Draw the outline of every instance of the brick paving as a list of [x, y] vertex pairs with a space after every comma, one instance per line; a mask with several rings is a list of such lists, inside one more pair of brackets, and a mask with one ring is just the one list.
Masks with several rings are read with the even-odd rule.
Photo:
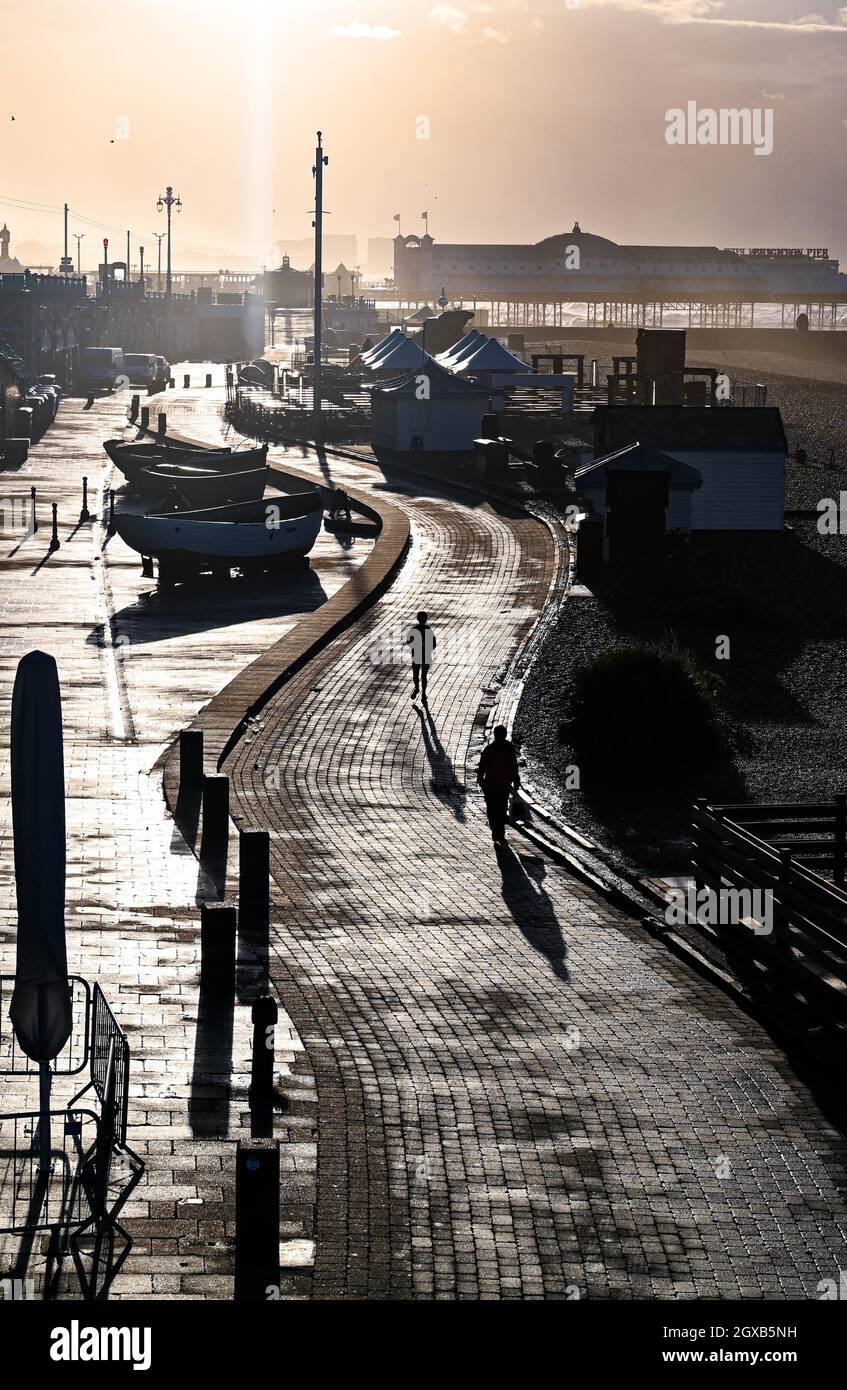
[[[472, 775], [485, 727], [499, 710], [506, 665], [532, 627], [554, 573], [551, 536], [538, 521], [381, 474], [366, 464], [274, 451], [280, 460], [393, 503], [411, 518], [414, 546], [386, 595], [273, 696], [228, 761], [237, 823], [271, 828], [274, 893], [269, 976], [285, 1011], [277, 1133], [283, 1141], [283, 1294], [322, 1298], [815, 1297], [817, 1283], [844, 1268], [843, 1142], [763, 1030], [621, 914], [514, 838], [497, 859]], [[146, 776], [162, 741], [293, 622], [294, 615], [239, 616], [224, 628], [154, 619], [148, 632], [168, 626], [167, 643], [116, 644], [89, 642], [105, 589], [89, 553], [70, 566], [70, 547], [43, 568], [30, 591], [31, 567], [0, 579], [4, 608], [3, 699], [18, 655], [39, 642], [75, 674], [67, 705], [72, 883], [69, 887], [72, 967], [99, 977], [130, 1034], [137, 1065], [130, 1108], [130, 1141], [146, 1155], [149, 1173], [126, 1210], [135, 1247], [114, 1291], [120, 1297], [230, 1297], [233, 1138], [245, 1129], [249, 986], [240, 989], [231, 1024], [198, 1009], [196, 899], [209, 889], [162, 808], [156, 779]], [[404, 626], [423, 603], [440, 637], [428, 719], [410, 705], [408, 669], [394, 658]], [[64, 424], [32, 456], [56, 486], [93, 444], [94, 425], [66, 402]], [[221, 432], [218, 393], [167, 393], [173, 423], [211, 440]], [[116, 606], [146, 587], [110, 545], [108, 579]], [[3, 969], [11, 968], [8, 850], [4, 860]]]
[[[271, 698], [254, 733], [228, 759], [239, 823], [271, 828], [274, 889], [270, 975], [304, 1045], [294, 1074], [315, 1080], [318, 1171], [307, 1146], [289, 1156], [286, 1198], [317, 1247], [313, 1274], [292, 1280], [290, 1289], [320, 1298], [815, 1297], [817, 1284], [845, 1266], [844, 1143], [766, 1034], [717, 989], [690, 972], [627, 918], [513, 836], [509, 849], [495, 856], [472, 775], [485, 724], [497, 717], [500, 677], [540, 609], [551, 579], [553, 547], [546, 528], [501, 506], [479, 506], [370, 473], [377, 494], [403, 507], [413, 522], [413, 550], [386, 597]], [[384, 657], [418, 607], [426, 606], [440, 638], [427, 718], [410, 705], [408, 668]], [[332, 480], [366, 488], [369, 473], [360, 464], [331, 460]], [[280, 790], [265, 789], [272, 768]]]

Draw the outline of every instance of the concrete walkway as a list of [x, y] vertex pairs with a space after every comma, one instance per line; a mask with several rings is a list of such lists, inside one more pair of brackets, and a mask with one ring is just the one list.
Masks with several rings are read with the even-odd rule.
[[[816, 1285], [845, 1266], [844, 1145], [764, 1032], [719, 991], [690, 973], [625, 917], [514, 838], [499, 856], [493, 852], [472, 775], [485, 717], [497, 700], [498, 676], [544, 604], [554, 559], [549, 532], [535, 520], [382, 477], [361, 464], [331, 461], [332, 481], [374, 490], [408, 512], [414, 547], [400, 575], [374, 609], [281, 689], [228, 761], [239, 824], [271, 828], [274, 886], [271, 977], [306, 1050], [293, 1075], [316, 1083], [317, 1174], [308, 1142], [290, 1152], [286, 1200], [317, 1246], [313, 1278], [294, 1280], [291, 1288], [320, 1297], [816, 1297]], [[420, 606], [428, 608], [440, 639], [427, 715], [412, 707], [399, 637]], [[205, 396], [174, 414], [176, 425], [212, 440], [222, 429]]]

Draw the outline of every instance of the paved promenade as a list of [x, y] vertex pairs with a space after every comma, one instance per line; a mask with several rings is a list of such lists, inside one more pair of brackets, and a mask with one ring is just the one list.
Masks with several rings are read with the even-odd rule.
[[[388, 500], [410, 516], [414, 544], [385, 596], [274, 695], [228, 761], [237, 823], [271, 828], [274, 902], [269, 975], [283, 1010], [278, 1129], [283, 1155], [283, 1294], [321, 1298], [816, 1297], [816, 1285], [846, 1267], [843, 1143], [764, 1032], [621, 914], [511, 834], [510, 847], [495, 855], [472, 774], [485, 727], [497, 714], [502, 675], [541, 610], [556, 564], [551, 535], [540, 522], [349, 462], [275, 450], [276, 460]], [[329, 536], [314, 559], [322, 594], [286, 596], [285, 612], [260, 588], [247, 615], [239, 585], [177, 619], [140, 577], [134, 557], [110, 542], [103, 566], [96, 541], [85, 528], [35, 574], [44, 547], [30, 539], [0, 574], [4, 622], [2, 695], [7, 707], [15, 660], [34, 644], [56, 653], [66, 686], [70, 851], [69, 915], [72, 968], [99, 979], [130, 1034], [135, 1062], [129, 1136], [149, 1170], [126, 1211], [135, 1246], [113, 1292], [120, 1297], [231, 1297], [233, 1140], [246, 1126], [249, 1000], [239, 996], [229, 1028], [213, 1030], [199, 1008], [197, 899], [211, 890], [165, 812], [152, 767], [164, 742], [236, 673], [355, 571], [365, 552], [343, 553]], [[119, 419], [120, 404], [104, 402], [88, 415], [69, 401], [27, 469], [67, 499]], [[439, 639], [428, 716], [414, 708], [399, 638], [418, 607], [428, 608]], [[220, 438], [219, 392], [168, 392], [170, 422], [193, 437]], [[8, 800], [4, 800], [3, 969], [12, 968]]]
[[[135, 1246], [112, 1292], [117, 1297], [231, 1297], [232, 1286], [234, 1140], [247, 1129], [251, 1026], [248, 1004], [237, 1004], [225, 1029], [211, 1030], [198, 1008], [199, 900], [216, 892], [164, 812], [160, 774], [152, 771], [164, 745], [227, 680], [339, 589], [370, 551], [369, 541], [346, 550], [327, 532], [320, 537], [309, 566], [280, 588], [259, 582], [203, 583], [162, 595], [141, 574], [140, 559], [95, 521], [78, 525], [82, 475], [88, 475], [91, 512], [99, 515], [110, 468], [101, 440], [126, 432], [126, 392], [86, 411], [81, 400], [63, 400], [57, 420], [21, 470], [0, 472], [3, 530], [0, 539], [0, 697], [4, 735], [0, 747], [0, 973], [13, 974], [15, 917], [8, 737], [11, 694], [17, 661], [36, 646], [56, 656], [62, 683], [68, 830], [67, 924], [69, 970], [101, 985], [132, 1047], [129, 1141], [146, 1161], [148, 1171], [124, 1211]], [[37, 1236], [25, 1271], [15, 1266], [19, 1247], [12, 1237], [0, 1237], [0, 1276], [11, 1267], [33, 1279], [39, 1297], [46, 1268], [47, 1237]], [[2, 1112], [37, 1108], [37, 1080], [2, 1077]], [[27, 539], [17, 504], [37, 486], [39, 531]], [[0, 1226], [10, 1203], [10, 1170], [5, 1155], [0, 1173]], [[280, 1065], [284, 1073], [297, 1045], [283, 1014]], [[51, 501], [58, 501], [60, 549], [48, 557]], [[72, 1078], [54, 1082], [55, 1104], [62, 1105], [85, 1080]], [[72, 1274], [60, 1284], [64, 1297], [79, 1296]], [[9, 1130], [2, 1128], [0, 1149], [9, 1144]]]
[[[313, 1217], [314, 1281], [295, 1286], [318, 1297], [809, 1297], [845, 1263], [844, 1145], [763, 1031], [720, 992], [688, 971], [637, 926], [513, 836], [508, 850], [495, 855], [473, 779], [482, 704], [496, 715], [497, 677], [541, 608], [551, 576], [553, 544], [540, 522], [377, 479], [377, 488], [412, 517], [413, 547], [401, 574], [374, 609], [281, 690], [262, 713], [261, 726], [228, 760], [241, 824], [270, 827], [275, 888], [271, 976], [299, 1034], [316, 1088], [317, 1174], [311, 1181], [309, 1146], [294, 1147], [286, 1196], [298, 1221]], [[427, 607], [440, 639], [427, 716], [412, 707], [404, 661], [384, 660], [418, 607]], [[331, 460], [332, 480], [367, 488], [374, 475], [359, 464]], [[190, 433], [218, 437], [206, 398], [184, 417]]]

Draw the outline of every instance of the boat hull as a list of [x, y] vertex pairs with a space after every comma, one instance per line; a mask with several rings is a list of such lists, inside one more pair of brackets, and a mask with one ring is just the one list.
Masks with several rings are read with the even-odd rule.
[[[223, 471], [233, 467], [237, 472], [260, 466], [262, 450], [249, 450], [236, 454], [228, 447], [200, 449], [195, 446], [190, 446], [155, 443], [129, 443], [118, 440], [106, 440], [103, 446], [112, 463], [120, 470], [130, 483], [134, 483], [141, 469], [146, 468], [157, 462], [177, 463], [184, 460], [194, 463], [204, 460]], [[229, 464], [232, 459], [238, 460], [233, 464]]]
[[170, 510], [169, 499], [174, 498], [174, 510], [209, 508], [232, 502], [241, 502], [262, 499], [270, 470], [266, 467], [242, 472], [217, 472], [213, 470], [176, 465], [164, 465], [140, 470], [137, 476], [135, 486], [139, 494], [164, 503], [163, 510]]
[[[203, 513], [141, 516], [127, 513], [115, 515], [116, 530], [126, 544], [143, 556], [158, 558], [161, 578], [212, 570], [226, 573], [231, 567], [254, 572], [277, 568], [301, 559], [311, 551], [322, 526], [323, 511], [319, 506], [304, 514], [275, 518], [273, 513], [265, 520], [203, 519]], [[249, 509], [261, 506], [272, 508], [273, 501], [216, 510], [249, 516]]]

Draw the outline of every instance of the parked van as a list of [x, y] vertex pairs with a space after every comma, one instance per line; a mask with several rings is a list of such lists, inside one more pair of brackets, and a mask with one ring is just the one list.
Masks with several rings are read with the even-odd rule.
[[130, 353], [124, 355], [124, 370], [131, 385], [148, 386], [165, 386], [170, 375], [170, 367], [163, 357], [150, 354]]
[[124, 362], [123, 353], [120, 348], [106, 347], [89, 347], [80, 349], [79, 358], [79, 385], [88, 388], [114, 390], [119, 378], [124, 374]]

